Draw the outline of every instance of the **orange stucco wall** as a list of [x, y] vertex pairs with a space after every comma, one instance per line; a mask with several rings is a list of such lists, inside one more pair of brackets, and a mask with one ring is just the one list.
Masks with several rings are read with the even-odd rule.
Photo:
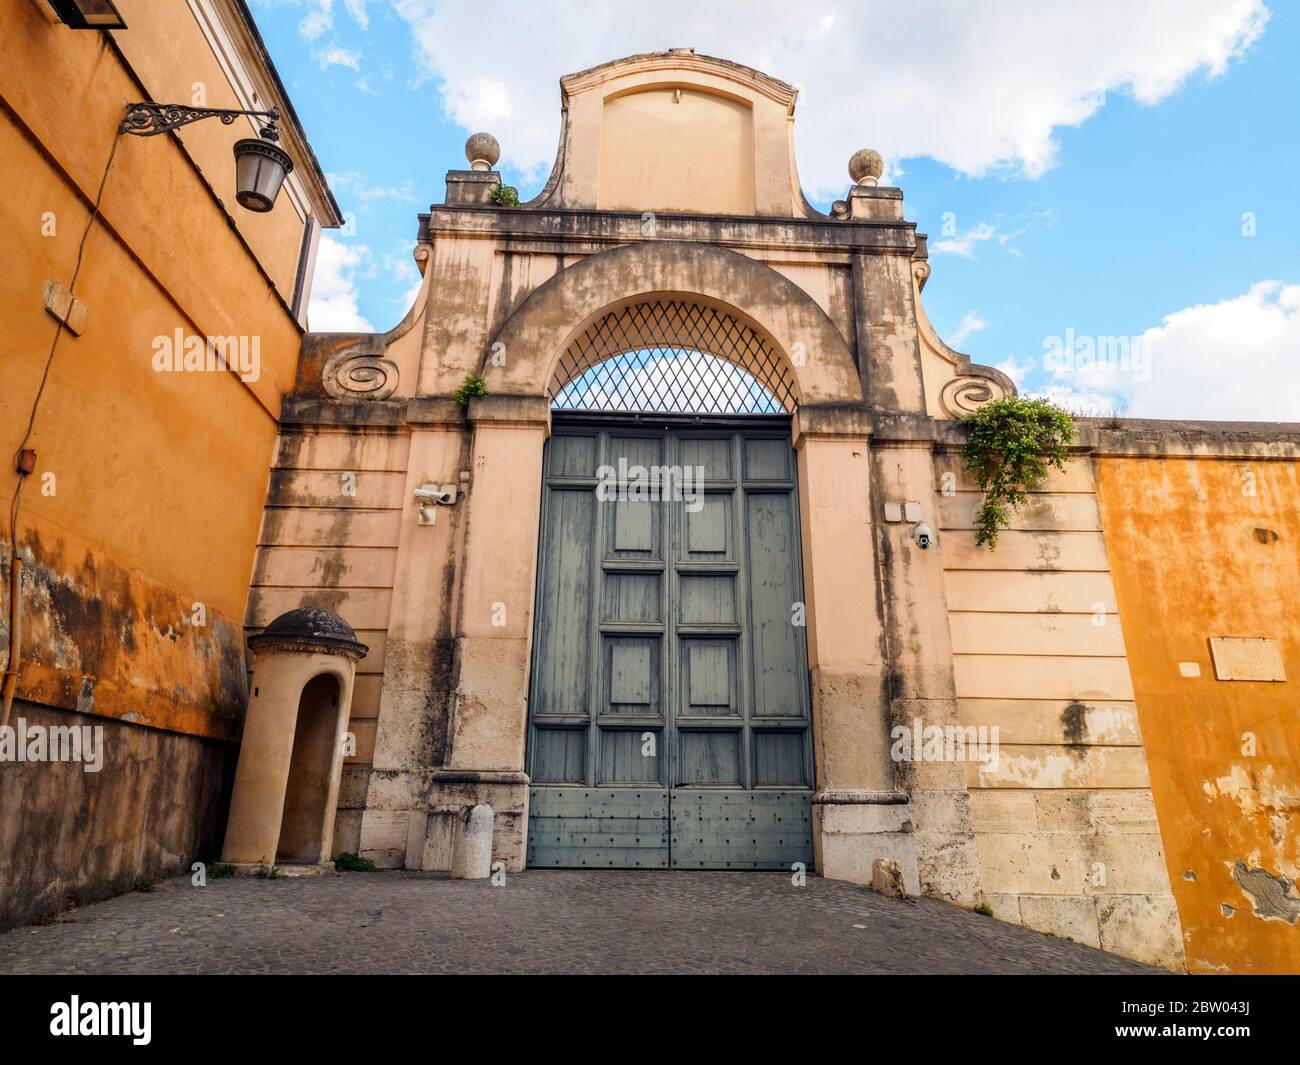
[[[1189, 972], [1300, 972], [1300, 463], [1285, 461], [1135, 457], [1099, 459], [1099, 493], [1109, 554], [1170, 879], [1183, 926]], [[1217, 681], [1208, 642], [1211, 637], [1274, 637], [1281, 642], [1286, 682]], [[1179, 663], [1196, 663], [1200, 676], [1184, 676]], [[1254, 870], [1291, 881], [1289, 887]]]
[[[211, 121], [181, 131], [185, 151], [173, 136], [121, 137], [102, 199], [101, 217], [90, 229], [75, 293], [87, 310], [81, 334], [61, 336], [29, 443], [38, 453], [37, 469], [24, 488], [18, 544], [32, 555], [24, 571], [23, 654], [18, 695], [32, 701], [220, 739], [237, 738], [245, 685], [242, 622], [281, 399], [293, 380], [301, 334], [288, 309], [304, 223], [283, 194], [270, 214], [254, 215], [235, 205], [232, 142], [249, 131]], [[0, 500], [5, 517], [1, 603], [8, 600], [8, 511], [17, 481], [8, 457], [21, 441], [57, 325], [43, 304], [46, 281], [69, 283], [83, 231], [127, 100], [151, 98], [189, 102], [195, 82], [204, 82], [209, 106], [238, 106], [188, 6], [119, 3], [131, 29], [117, 33], [121, 57], [101, 33], [71, 31], [53, 21], [47, 4], [1, 0], [5, 30], [0, 36], [0, 225], [6, 244], [0, 292], [0, 432], [3, 436]], [[261, 373], [248, 381], [229, 371], [159, 373], [152, 367], [156, 337], [245, 335], [258, 344]], [[206, 610], [205, 624], [194, 626], [196, 602]]]

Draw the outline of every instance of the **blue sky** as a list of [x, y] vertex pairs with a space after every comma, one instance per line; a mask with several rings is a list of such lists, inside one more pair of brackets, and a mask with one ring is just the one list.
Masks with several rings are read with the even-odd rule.
[[[424, 0], [252, 0], [254, 15], [350, 226], [331, 235], [318, 274], [312, 328], [388, 329], [405, 313], [417, 275], [410, 256], [418, 212], [443, 198], [445, 170], [463, 167], [466, 134], [483, 127], [501, 139], [504, 178], [528, 198], [545, 181], [559, 131], [558, 76], [620, 55], [685, 44], [757, 67], [801, 86], [795, 141], [805, 190], [822, 210], [848, 189], [844, 163], [857, 147], [877, 147], [889, 159], [888, 181], [904, 188], [906, 214], [930, 235], [932, 275], [923, 298], [933, 323], [949, 344], [1082, 411], [1128, 408], [1136, 416], [1300, 420], [1300, 149], [1295, 108], [1300, 101], [1300, 8], [1255, 0], [1186, 0], [1179, 4], [1100, 2], [1084, 14], [1007, 1], [975, 16], [970, 5], [928, 0], [899, 16], [897, 4], [827, 3], [793, 13], [787, 4], [662, 4], [650, 18], [636, 5], [608, 4], [602, 18], [577, 5], [455, 4]], [[1045, 358], [1055, 338], [1138, 338], [1125, 365]]]

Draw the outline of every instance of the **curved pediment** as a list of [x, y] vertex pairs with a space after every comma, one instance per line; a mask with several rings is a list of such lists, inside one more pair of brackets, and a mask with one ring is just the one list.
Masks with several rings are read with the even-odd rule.
[[561, 78], [564, 119], [556, 165], [544, 190], [530, 206], [625, 211], [804, 218], [809, 210], [798, 184], [792, 148], [791, 127], [797, 91], [794, 87], [742, 64], [694, 53], [690, 48], [628, 57]]

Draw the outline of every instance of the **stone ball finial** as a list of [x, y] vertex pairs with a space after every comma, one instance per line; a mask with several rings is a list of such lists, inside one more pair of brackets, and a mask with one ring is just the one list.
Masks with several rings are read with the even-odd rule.
[[873, 149], [860, 149], [852, 155], [849, 161], [848, 168], [851, 177], [855, 184], [871, 186], [876, 186], [884, 170], [884, 160], [881, 154]]
[[495, 137], [485, 132], [478, 132], [469, 137], [465, 146], [465, 153], [473, 171], [490, 171], [500, 158], [500, 146]]

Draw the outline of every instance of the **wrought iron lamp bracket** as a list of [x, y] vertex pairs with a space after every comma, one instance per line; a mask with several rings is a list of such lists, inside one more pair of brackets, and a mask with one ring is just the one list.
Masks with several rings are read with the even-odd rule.
[[224, 125], [231, 125], [238, 116], [250, 116], [267, 120], [267, 124], [259, 131], [262, 138], [272, 141], [278, 140], [278, 132], [273, 124], [281, 118], [277, 106], [265, 111], [195, 107], [181, 104], [161, 104], [150, 102], [128, 103], [126, 114], [119, 127], [118, 134], [130, 134], [140, 136], [155, 136], [206, 118], [217, 117]]

